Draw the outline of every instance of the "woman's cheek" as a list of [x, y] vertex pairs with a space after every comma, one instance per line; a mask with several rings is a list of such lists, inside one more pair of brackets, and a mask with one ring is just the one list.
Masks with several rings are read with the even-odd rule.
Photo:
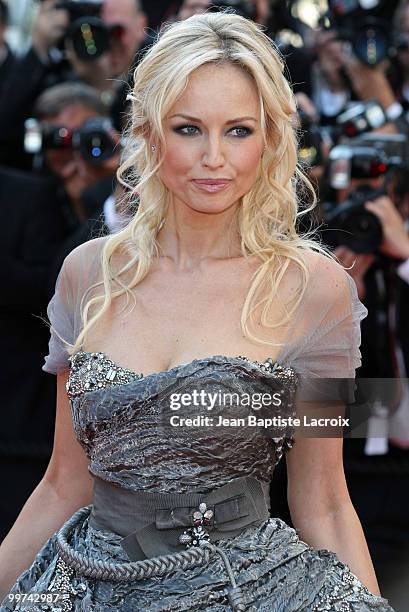
[[167, 189], [175, 194], [180, 193], [186, 189], [186, 180], [189, 175], [190, 167], [186, 167], [186, 159], [175, 151], [174, 155], [169, 151], [163, 163], [159, 172], [160, 178]]
[[254, 149], [247, 150], [237, 161], [236, 167], [241, 176], [247, 181], [252, 181], [256, 180], [261, 159], [261, 153], [259, 147], [255, 147]]
[[162, 166], [164, 173], [182, 174], [186, 174], [191, 168], [194, 155], [191, 147], [187, 147], [180, 143], [179, 146], [174, 146], [168, 147], [165, 159]]

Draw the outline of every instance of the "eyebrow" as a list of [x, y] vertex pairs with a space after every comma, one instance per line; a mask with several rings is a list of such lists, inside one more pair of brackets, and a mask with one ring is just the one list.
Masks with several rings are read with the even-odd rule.
[[[227, 121], [226, 124], [228, 125], [236, 123], [247, 120], [249, 120], [253, 121], [257, 123], [258, 121], [255, 117], [249, 116], [243, 116], [245, 117], [240, 117]], [[181, 117], [194, 122], [198, 123], [202, 123], [200, 119], [184, 114], [176, 114], [169, 117], [172, 118], [177, 117]]]

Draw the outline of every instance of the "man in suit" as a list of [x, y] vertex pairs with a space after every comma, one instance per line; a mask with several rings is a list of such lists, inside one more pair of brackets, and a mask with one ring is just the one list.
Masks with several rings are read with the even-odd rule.
[[[3, 344], [1, 375], [2, 385], [3, 425], [0, 429], [0, 488], [5, 493], [0, 500], [0, 540], [8, 532], [25, 501], [44, 473], [51, 453], [54, 427], [55, 401], [55, 379], [41, 370], [48, 349], [49, 329], [41, 317], [45, 317], [47, 304], [54, 290], [55, 282], [63, 260], [73, 248], [95, 236], [109, 231], [104, 222], [104, 202], [112, 195], [114, 175], [119, 161], [119, 147], [103, 163], [95, 164], [84, 158], [81, 151], [72, 146], [56, 148], [47, 145], [43, 151], [44, 169], [42, 173], [28, 173], [4, 167], [0, 169], [0, 198], [3, 222], [0, 249], [6, 274], [0, 302], [0, 325]], [[36, 109], [43, 126], [56, 127], [68, 134], [82, 128], [87, 121], [108, 116], [96, 91], [82, 84], [62, 84], [49, 89], [40, 96]], [[118, 136], [112, 131], [112, 145], [118, 143]]]
[[48, 284], [49, 268], [63, 235], [63, 230], [58, 212], [54, 205], [53, 196], [55, 189], [54, 181], [0, 166], [0, 204], [2, 215], [0, 250], [3, 273], [3, 282], [0, 301], [0, 332], [2, 343], [0, 375], [2, 414], [2, 424], [0, 428], [0, 487], [2, 491], [0, 498], [0, 542], [9, 530], [22, 506], [43, 474], [51, 453], [53, 437], [55, 404], [55, 385], [52, 377], [41, 370], [47, 349], [49, 331], [45, 322], [39, 318], [44, 315], [48, 300]]

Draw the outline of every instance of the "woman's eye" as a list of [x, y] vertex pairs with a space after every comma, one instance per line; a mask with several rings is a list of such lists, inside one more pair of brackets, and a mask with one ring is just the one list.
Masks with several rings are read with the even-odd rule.
[[[174, 127], [174, 131], [179, 134], [192, 136], [197, 134], [199, 132], [199, 128], [195, 126], [191, 125], [186, 125], [182, 126]], [[227, 133], [232, 133], [236, 137], [243, 138], [251, 134], [253, 130], [247, 127], [243, 126], [238, 126], [232, 129]]]
[[176, 127], [175, 130], [178, 133], [186, 135], [194, 135], [198, 129], [196, 126], [190, 125], [186, 125], [184, 126]]
[[249, 128], [243, 126], [239, 126], [237, 127], [236, 127], [231, 130], [232, 132], [236, 132], [236, 136], [241, 137], [245, 137], [251, 134], [252, 132], [253, 131]]

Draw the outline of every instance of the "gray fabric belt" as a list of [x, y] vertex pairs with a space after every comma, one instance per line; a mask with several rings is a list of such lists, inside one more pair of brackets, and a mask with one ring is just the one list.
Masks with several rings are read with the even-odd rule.
[[[252, 477], [241, 477], [207, 493], [161, 493], [141, 491], [135, 492], [123, 488], [95, 477], [93, 504], [89, 520], [90, 526], [96, 529], [111, 531], [122, 536], [121, 545], [133, 562], [157, 556], [181, 552], [188, 546], [203, 544], [196, 540], [206, 540], [210, 542], [235, 536], [248, 526], [259, 524], [270, 518], [269, 507], [269, 483], [263, 483]], [[184, 540], [181, 544], [180, 537], [184, 533]]]

